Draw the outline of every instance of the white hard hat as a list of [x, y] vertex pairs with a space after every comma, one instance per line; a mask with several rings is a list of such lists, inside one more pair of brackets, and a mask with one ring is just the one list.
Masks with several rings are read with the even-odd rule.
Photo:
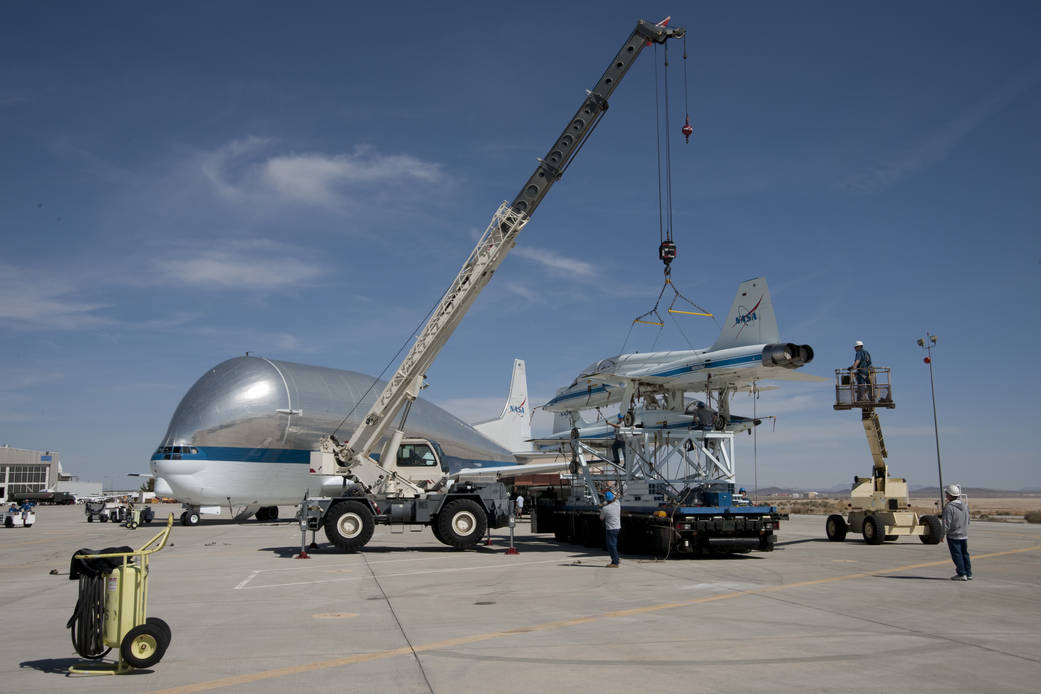
[[949, 496], [956, 497], [960, 497], [962, 494], [962, 492], [959, 484], [949, 484], [945, 489], [945, 493]]
[[862, 347], [864, 343], [862, 341], [858, 340], [854, 343], [855, 348], [856, 347]]

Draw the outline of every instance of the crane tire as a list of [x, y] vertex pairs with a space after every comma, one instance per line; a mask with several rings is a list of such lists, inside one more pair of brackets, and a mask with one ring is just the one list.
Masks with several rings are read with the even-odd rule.
[[467, 549], [479, 543], [487, 531], [487, 519], [484, 509], [475, 501], [471, 499], [457, 499], [446, 504], [438, 514], [439, 529], [446, 543], [450, 546], [457, 549]]
[[371, 509], [366, 505], [356, 501], [342, 501], [332, 506], [326, 514], [324, 525], [326, 535], [330, 542], [346, 552], [355, 552], [365, 546], [372, 536], [375, 524]]

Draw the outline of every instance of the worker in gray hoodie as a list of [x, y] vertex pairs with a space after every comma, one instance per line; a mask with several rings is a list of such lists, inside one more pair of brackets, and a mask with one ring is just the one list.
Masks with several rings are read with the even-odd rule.
[[960, 485], [952, 484], [945, 487], [946, 502], [942, 514], [942, 522], [951, 556], [956, 568], [956, 575], [951, 577], [951, 580], [962, 581], [972, 580], [973, 576], [970, 558], [967, 546], [967, 533], [969, 522], [969, 511], [963, 500]]

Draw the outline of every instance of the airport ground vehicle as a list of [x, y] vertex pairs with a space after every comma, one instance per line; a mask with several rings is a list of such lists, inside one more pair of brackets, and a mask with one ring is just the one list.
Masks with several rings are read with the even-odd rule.
[[903, 478], [896, 478], [888, 476], [887, 451], [876, 408], [894, 409], [895, 405], [892, 398], [890, 369], [886, 367], [871, 367], [867, 384], [856, 384], [850, 369], [840, 369], [835, 372], [836, 399], [834, 409], [839, 410], [861, 409], [861, 417], [873, 462], [873, 471], [870, 477], [855, 477], [851, 488], [848, 519], [834, 513], [826, 520], [826, 533], [829, 540], [839, 542], [844, 540], [848, 532], [861, 533], [866, 544], [876, 545], [905, 536], [917, 536], [924, 544], [937, 544], [945, 537], [940, 519], [934, 515], [919, 515], [910, 509], [907, 480]]
[[675, 554], [705, 554], [718, 552], [773, 551], [782, 516], [775, 507], [738, 503], [734, 500], [734, 465], [733, 432], [725, 431], [648, 432], [635, 426], [621, 429], [625, 442], [624, 457], [620, 465], [585, 460], [585, 453], [596, 453], [578, 438], [572, 439], [577, 464], [569, 476], [571, 483], [562, 499], [551, 492], [540, 495], [534, 502], [532, 528], [537, 533], [553, 532], [557, 541], [595, 547], [603, 546], [604, 532], [599, 512], [601, 494], [609, 489], [618, 495], [621, 505], [620, 552], [664, 556]]
[[162, 549], [166, 543], [174, 521], [171, 513], [164, 528], [138, 550], [127, 547], [108, 548], [100, 551], [80, 550], [73, 555], [68, 578], [79, 581], [79, 597], [72, 617], [67, 623], [75, 650], [80, 656], [97, 662], [113, 648], [118, 649], [119, 657], [115, 664], [72, 666], [68, 671], [80, 674], [124, 674], [136, 668], [150, 668], [162, 659], [171, 641], [171, 629], [164, 620], [146, 615], [150, 555]]
[[4, 527], [8, 528], [21, 527], [31, 527], [35, 523], [36, 517], [33, 504], [24, 503], [21, 505], [11, 505], [4, 513]]
[[[444, 476], [432, 481], [417, 480], [399, 468], [397, 462], [405, 421], [422, 385], [425, 373], [514, 244], [519, 234], [549, 190], [562, 175], [606, 111], [609, 98], [645, 46], [685, 36], [684, 28], [669, 28], [666, 21], [656, 25], [640, 20], [586, 99], [511, 203], [503, 203], [391, 379], [349, 441], [342, 444], [331, 436], [323, 439], [318, 450], [311, 453], [311, 471], [323, 475], [343, 475], [344, 495], [303, 504], [302, 510], [318, 509], [306, 519], [309, 526], [323, 525], [329, 541], [350, 552], [368, 543], [376, 523], [431, 526], [437, 539], [459, 549], [477, 544], [487, 527], [500, 527], [509, 521], [511, 502], [501, 482], [455, 482]], [[401, 410], [401, 420], [383, 446], [378, 462], [373, 455], [389, 430], [392, 418]]]
[[124, 504], [113, 499], [89, 499], [84, 504], [84, 511], [87, 522], [106, 522], [111, 521], [125, 524], [132, 529], [142, 524], [149, 524], [154, 518], [154, 511], [146, 505], [129, 502]]

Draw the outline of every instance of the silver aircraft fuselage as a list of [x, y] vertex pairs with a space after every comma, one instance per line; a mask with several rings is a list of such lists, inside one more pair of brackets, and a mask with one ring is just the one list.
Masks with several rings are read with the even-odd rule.
[[[341, 477], [317, 477], [309, 474], [310, 451], [317, 450], [320, 438], [335, 431], [342, 440], [349, 438], [384, 387], [384, 383], [360, 373], [247, 356], [224, 361], [206, 372], [182, 398], [150, 463], [160, 494], [167, 491], [185, 504], [222, 506], [298, 504], [306, 491], [315, 496], [337, 491], [343, 483]], [[516, 461], [509, 451], [474, 430], [470, 425], [429, 402], [417, 398], [407, 421], [406, 436], [429, 439], [437, 449], [446, 473], [465, 468], [511, 465]]]

